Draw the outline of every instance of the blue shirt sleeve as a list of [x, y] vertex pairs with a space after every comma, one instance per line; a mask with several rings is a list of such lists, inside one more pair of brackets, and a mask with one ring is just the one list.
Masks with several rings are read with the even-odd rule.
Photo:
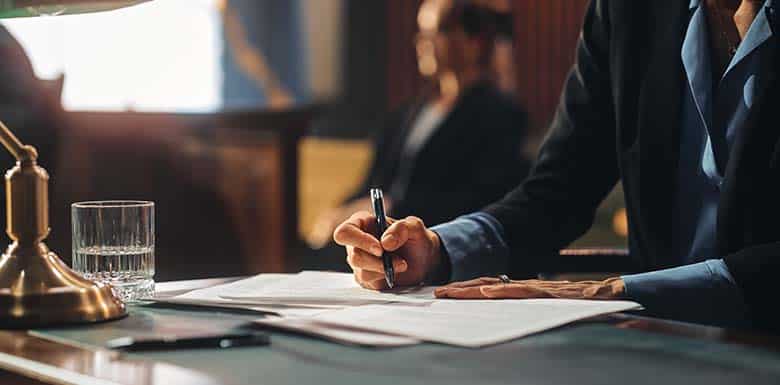
[[[628, 298], [643, 305], [645, 315], [730, 327], [749, 327], [747, 307], [740, 291], [722, 258], [658, 271], [623, 276]], [[500, 222], [487, 213], [479, 212], [460, 217], [450, 222], [430, 228], [441, 238], [442, 246], [450, 261], [450, 275], [447, 280], [460, 281], [483, 276], [493, 276], [507, 272], [509, 250], [504, 239], [504, 231]]]
[[508, 265], [509, 251], [504, 238], [502, 225], [492, 216], [486, 213], [479, 212], [460, 217], [450, 222], [430, 228], [441, 238], [442, 247], [449, 257], [450, 261], [450, 275], [449, 280], [460, 281], [483, 276], [494, 276], [501, 273], [505, 273]]
[[628, 298], [642, 304], [645, 309], [643, 314], [660, 317], [727, 327], [749, 327], [749, 318], [742, 294], [722, 259], [713, 259], [702, 262], [678, 267], [650, 272], [623, 276]]

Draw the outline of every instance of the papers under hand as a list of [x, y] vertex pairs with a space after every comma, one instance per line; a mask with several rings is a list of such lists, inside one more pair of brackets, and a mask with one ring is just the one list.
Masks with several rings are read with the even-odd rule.
[[[213, 307], [232, 308], [270, 313], [280, 317], [267, 317], [256, 320], [257, 325], [313, 336], [340, 343], [364, 346], [387, 347], [405, 346], [421, 343], [419, 339], [385, 333], [361, 330], [350, 327], [318, 324], [310, 321], [310, 317], [330, 311], [335, 311], [347, 307], [375, 303], [387, 303], [391, 301], [418, 303], [428, 303], [433, 296], [431, 289], [412, 289], [400, 290], [394, 294], [373, 292], [361, 288], [355, 283], [351, 274], [316, 272], [304, 272], [299, 274], [263, 274], [230, 283], [192, 291], [182, 294], [154, 298], [156, 302]], [[284, 293], [288, 298], [272, 293]], [[296, 293], [293, 288], [301, 288]], [[290, 291], [293, 298], [289, 298]]]
[[316, 315], [310, 320], [327, 325], [332, 325], [406, 336], [422, 340], [466, 347], [479, 347], [507, 341], [567, 324], [579, 320], [605, 314], [635, 309], [641, 306], [637, 303], [626, 301], [604, 301], [549, 299], [531, 299], [529, 300], [439, 300], [427, 306], [374, 305], [357, 307]]
[[290, 331], [306, 335], [309, 335], [344, 344], [378, 347], [393, 347], [413, 345], [423, 342], [415, 338], [364, 330], [348, 327], [333, 325], [327, 325], [315, 322], [309, 318], [277, 317], [269, 317], [256, 320], [254, 322], [259, 325], [272, 328]]
[[391, 293], [376, 292], [359, 287], [351, 274], [327, 272], [306, 271], [296, 274], [261, 274], [248, 278], [229, 283], [201, 289], [193, 290], [183, 294], [157, 297], [152, 300], [159, 302], [186, 305], [231, 308], [269, 313], [281, 316], [312, 316], [324, 311], [359, 305], [399, 302], [411, 304], [426, 304], [433, 300], [432, 288], [409, 288]]
[[479, 347], [507, 341], [590, 317], [639, 308], [639, 304], [626, 301], [599, 301], [552, 299], [512, 300], [466, 300], [436, 299], [433, 295], [433, 287], [410, 288], [388, 292], [378, 292], [360, 288], [351, 274], [306, 271], [298, 274], [264, 274], [230, 283], [157, 300], [162, 302], [246, 309], [276, 314], [282, 318], [264, 318], [256, 321], [261, 325], [293, 331], [343, 343], [377, 346], [399, 346], [428, 341], [466, 347]]
[[252, 279], [242, 280], [242, 284], [223, 288], [219, 296], [224, 299], [254, 304], [319, 305], [346, 306], [355, 306], [371, 304], [397, 303], [418, 304], [426, 304], [431, 302], [433, 298], [426, 293], [425, 298], [415, 295], [407, 295], [390, 292], [381, 292], [365, 289], [358, 285], [351, 274], [313, 271], [305, 271], [298, 274], [289, 276], [285, 279], [272, 281], [263, 280], [254, 285], [250, 282], [244, 282]]
[[291, 316], [295, 317], [316, 315], [324, 311], [341, 308], [341, 306], [313, 305], [305, 305], [301, 304], [293, 305], [279, 304], [281, 303], [260, 305], [254, 302], [244, 302], [221, 298], [222, 293], [243, 292], [274, 283], [274, 282], [291, 278], [291, 274], [261, 274], [249, 278], [229, 283], [201, 289], [193, 290], [183, 294], [171, 296], [156, 297], [152, 299], [157, 302], [185, 305], [213, 307], [228, 308], [261, 312], [282, 316]]

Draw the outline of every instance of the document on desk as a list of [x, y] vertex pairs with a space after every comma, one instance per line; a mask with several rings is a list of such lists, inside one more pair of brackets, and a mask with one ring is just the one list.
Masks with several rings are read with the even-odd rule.
[[422, 305], [430, 303], [434, 298], [423, 298], [418, 295], [409, 295], [403, 292], [381, 292], [362, 288], [356, 283], [352, 274], [331, 272], [313, 271], [303, 271], [303, 272], [270, 282], [264, 281], [257, 284], [249, 283], [223, 287], [220, 293], [221, 298], [245, 303], [264, 304], [281, 304], [290, 305], [303, 304], [307, 305], [356, 306], [372, 304], [397, 303], [417, 304]]
[[423, 342], [415, 338], [365, 330], [335, 325], [328, 325], [315, 322], [310, 318], [288, 317], [267, 317], [253, 321], [257, 324], [266, 327], [294, 332], [300, 334], [313, 336], [339, 343], [350, 345], [368, 346], [375, 347], [396, 347], [414, 345]]
[[426, 341], [473, 348], [496, 344], [561, 326], [576, 321], [600, 315], [640, 308], [638, 303], [626, 301], [607, 301], [548, 299], [529, 299], [527, 300], [438, 300], [427, 306], [408, 306], [404, 304], [372, 305], [349, 308], [315, 315], [312, 320], [321, 324], [349, 327], [411, 337]]
[[396, 302], [422, 305], [430, 303], [433, 298], [432, 291], [421, 288], [413, 288], [389, 293], [372, 291], [359, 287], [351, 274], [343, 273], [306, 271], [296, 274], [261, 274], [234, 282], [196, 290], [174, 296], [156, 297], [151, 299], [158, 302], [198, 306], [233, 308], [270, 313], [282, 316], [312, 316], [328, 310], [340, 309], [345, 307]]
[[344, 343], [378, 346], [398, 346], [416, 343], [421, 340], [467, 347], [479, 347], [499, 343], [546, 330], [589, 317], [639, 308], [639, 304], [626, 301], [600, 301], [553, 299], [507, 300], [464, 300], [436, 299], [433, 295], [433, 287], [418, 287], [388, 292], [371, 291], [359, 287], [351, 274], [305, 271], [297, 274], [263, 274], [226, 284], [193, 291], [172, 297], [156, 299], [161, 302], [246, 309], [275, 314], [282, 318], [263, 318], [257, 322], [266, 326], [290, 330]]
[[220, 297], [223, 293], [240, 292], [251, 290], [254, 288], [272, 284], [277, 281], [288, 279], [292, 274], [261, 274], [249, 278], [225, 284], [190, 291], [186, 293], [173, 296], [155, 297], [150, 299], [156, 302], [186, 305], [228, 308], [254, 311], [282, 316], [298, 317], [315, 315], [330, 310], [343, 308], [343, 306], [324, 305], [312, 304], [308, 305], [304, 304], [289, 305], [277, 303], [260, 305], [255, 302], [236, 301]]

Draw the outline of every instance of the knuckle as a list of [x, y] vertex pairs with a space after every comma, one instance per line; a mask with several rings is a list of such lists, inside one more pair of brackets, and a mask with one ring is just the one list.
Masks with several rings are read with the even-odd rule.
[[366, 222], [372, 218], [373, 216], [370, 212], [363, 210], [364, 211], [359, 211], [353, 214], [350, 218], [359, 228], [364, 229], [365, 227]]
[[334, 231], [333, 236], [333, 240], [338, 244], [344, 245], [345, 241], [345, 233], [346, 233], [345, 229], [346, 223], [343, 223], [336, 227]]
[[365, 257], [362, 253], [358, 252], [354, 252], [352, 256], [352, 266], [354, 266], [362, 269], [366, 267], [367, 262]]
[[425, 227], [423, 220], [421, 218], [414, 216], [410, 216], [405, 219], [405, 220], [410, 227], [416, 230], [417, 229], [421, 229]]
[[358, 269], [355, 269], [354, 274], [354, 278], [355, 280], [361, 287], [368, 288], [367, 285], [368, 282], [362, 279], [362, 271]]

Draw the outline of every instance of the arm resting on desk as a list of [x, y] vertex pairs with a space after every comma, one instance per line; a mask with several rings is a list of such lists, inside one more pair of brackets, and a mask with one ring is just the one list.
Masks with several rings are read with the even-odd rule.
[[[498, 296], [544, 297], [595, 298], [605, 299], [618, 298], [627, 298], [643, 304], [649, 313], [656, 316], [734, 327], [743, 327], [747, 325], [747, 313], [740, 290], [736, 285], [725, 263], [721, 260], [710, 260], [705, 262], [674, 268], [645, 273], [623, 276], [624, 288], [613, 279], [602, 282], [576, 283], [562, 283], [560, 287], [552, 287], [548, 282], [543, 289], [519, 280], [516, 288], [501, 286], [502, 290], [496, 291], [489, 287], [500, 283], [493, 279], [476, 280], [467, 285], [475, 290], [463, 290], [463, 284], [459, 284], [451, 291], [444, 290], [439, 293], [447, 297], [477, 297], [494, 298]], [[457, 281], [467, 280], [482, 276], [494, 277], [499, 274], [509, 273], [509, 249], [506, 244], [502, 226], [494, 217], [485, 213], [475, 213], [457, 219], [449, 223], [432, 228], [440, 237], [445, 256], [449, 259], [450, 279]], [[560, 272], [569, 271], [566, 267], [586, 266], [589, 258], [594, 258], [602, 271], [613, 271], [630, 266], [629, 254], [623, 251], [585, 250], [564, 250], [557, 256], [547, 257], [553, 260], [548, 266], [557, 266]], [[612, 270], [604, 262], [624, 261]]]

